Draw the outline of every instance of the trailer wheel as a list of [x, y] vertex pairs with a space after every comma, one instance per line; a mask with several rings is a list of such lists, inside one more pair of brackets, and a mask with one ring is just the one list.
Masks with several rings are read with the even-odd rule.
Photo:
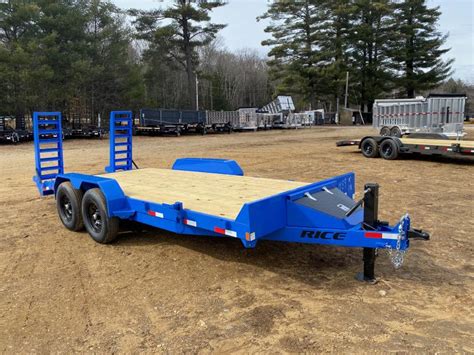
[[399, 154], [399, 150], [398, 146], [394, 140], [390, 139], [387, 139], [381, 143], [380, 148], [380, 154], [384, 159], [389, 160], [394, 160], [398, 158]]
[[367, 138], [362, 141], [361, 146], [361, 150], [363, 155], [368, 158], [374, 158], [378, 157], [379, 153], [378, 146], [377, 142], [372, 138]]
[[68, 229], [72, 231], [81, 231], [84, 227], [81, 208], [81, 204], [83, 196], [83, 192], [81, 190], [75, 189], [69, 181], [60, 184], [57, 190], [56, 197], [56, 203], [59, 217], [64, 226]]
[[402, 133], [399, 127], [395, 126], [390, 129], [390, 136], [400, 138], [402, 137]]
[[385, 126], [381, 128], [380, 133], [381, 136], [390, 136], [391, 134], [390, 128], [386, 126]]
[[87, 191], [84, 195], [82, 202], [82, 211], [85, 228], [89, 234], [96, 242], [104, 244], [112, 242], [117, 236], [119, 229], [119, 219], [116, 217], [108, 218], [107, 208], [104, 195], [98, 188], [94, 188]]

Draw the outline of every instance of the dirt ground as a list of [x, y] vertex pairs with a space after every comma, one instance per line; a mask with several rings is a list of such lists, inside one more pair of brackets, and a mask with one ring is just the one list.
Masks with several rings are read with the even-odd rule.
[[[324, 128], [200, 136], [136, 138], [134, 142], [135, 161], [142, 167], [170, 167], [176, 158], [188, 156], [237, 159], [247, 175], [313, 182], [350, 171], [356, 172], [358, 198], [365, 182], [378, 182], [381, 186], [381, 219], [395, 222], [406, 212], [410, 213], [414, 226], [432, 232], [432, 241], [414, 241], [401, 270], [394, 270], [385, 252], [380, 253], [375, 270], [381, 281], [373, 286], [357, 282], [353, 277], [362, 267], [361, 250], [270, 242], [261, 242], [255, 250], [247, 251], [234, 239], [181, 236], [158, 230], [122, 234], [116, 243], [106, 246], [97, 244], [85, 233], [68, 232], [57, 218], [54, 198], [40, 198], [31, 179], [34, 172], [33, 144], [0, 147], [0, 207], [0, 353], [136, 352], [199, 353], [368, 352], [427, 352], [431, 353], [474, 352], [474, 265], [473, 261], [474, 219], [474, 163], [466, 160], [415, 158], [392, 161], [365, 158], [352, 147], [335, 148], [335, 140], [360, 137], [373, 132], [366, 128]], [[75, 140], [64, 142], [66, 171], [101, 173], [108, 160], [108, 140]], [[474, 128], [468, 134], [474, 139]]]

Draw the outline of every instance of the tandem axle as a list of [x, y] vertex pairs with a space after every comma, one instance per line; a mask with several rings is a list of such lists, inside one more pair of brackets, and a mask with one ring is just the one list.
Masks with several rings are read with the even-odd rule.
[[[219, 237], [239, 238], [245, 248], [255, 248], [259, 240], [266, 240], [363, 248], [364, 271], [358, 279], [375, 282], [375, 258], [377, 249], [387, 249], [391, 254], [392, 263], [397, 268], [401, 266], [411, 238], [429, 240], [429, 234], [412, 228], [409, 215], [403, 216], [397, 224], [392, 226], [378, 219], [379, 186], [375, 184], [366, 184], [363, 199], [354, 202], [355, 178], [353, 172], [311, 184], [292, 181], [247, 177], [236, 161], [217, 159], [202, 159], [190, 158], [177, 160], [172, 169], [138, 169], [133, 161], [131, 113], [127, 111], [111, 112], [110, 125], [110, 161], [105, 175], [90, 175], [64, 172], [59, 113], [35, 113], [34, 118], [36, 174], [34, 178], [41, 195], [54, 194], [60, 219], [67, 229], [78, 232], [85, 228], [91, 237], [99, 243], [110, 243], [118, 236], [120, 220], [132, 221], [180, 234]], [[43, 138], [46, 130], [49, 134], [48, 139]]]

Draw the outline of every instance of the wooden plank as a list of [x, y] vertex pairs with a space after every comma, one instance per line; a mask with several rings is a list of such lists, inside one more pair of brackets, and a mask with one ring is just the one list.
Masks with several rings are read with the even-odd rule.
[[231, 219], [236, 219], [244, 203], [251, 202], [307, 185], [309, 183], [241, 176], [237, 176], [161, 169], [148, 168], [107, 174], [102, 176], [115, 179], [119, 184], [127, 196], [134, 198], [151, 202], [172, 204], [176, 202], [182, 202], [185, 208], [204, 213], [220, 216]]
[[403, 144], [418, 145], [430, 146], [434, 146], [451, 147], [451, 145], [456, 144], [460, 144], [462, 149], [463, 148], [474, 148], [474, 141], [465, 141], [445, 140], [423, 139], [417, 139], [404, 138], [400, 139]]

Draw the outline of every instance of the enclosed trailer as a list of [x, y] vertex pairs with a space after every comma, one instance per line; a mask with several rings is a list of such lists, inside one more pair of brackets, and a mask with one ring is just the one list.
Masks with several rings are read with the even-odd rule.
[[325, 123], [325, 110], [323, 109], [317, 109], [319, 110], [315, 110], [305, 111], [305, 113], [308, 117], [309, 123], [311, 125], [324, 125]]
[[379, 130], [381, 136], [391, 136], [400, 137], [403, 135], [415, 133], [438, 133], [443, 134], [449, 137], [458, 137], [463, 135], [464, 116], [466, 96], [455, 94], [449, 95], [445, 94], [441, 95], [432, 94], [426, 98], [420, 97], [413, 99], [393, 99], [375, 100], [373, 111], [373, 127]]

